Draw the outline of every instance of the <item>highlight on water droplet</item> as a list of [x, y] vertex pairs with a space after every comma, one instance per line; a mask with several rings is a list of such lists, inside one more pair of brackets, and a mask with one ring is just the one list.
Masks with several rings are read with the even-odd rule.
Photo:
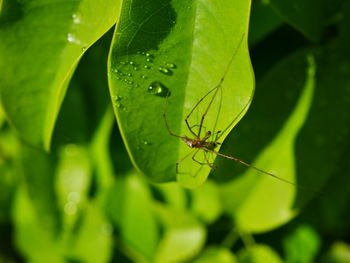
[[176, 67], [176, 65], [172, 63], [165, 63], [166, 66], [170, 68], [175, 69]]
[[130, 66], [131, 65], [134, 65], [134, 62], [133, 61], [129, 61]]
[[170, 92], [166, 86], [160, 82], [159, 81], [155, 81], [151, 83], [148, 88], [148, 91], [150, 94], [162, 97], [165, 97], [170, 96]]
[[76, 41], [75, 36], [74, 38], [73, 34], [69, 33], [68, 32], [67, 37], [68, 42], [75, 43]]
[[81, 15], [79, 13], [75, 13], [72, 15], [73, 21], [75, 24], [80, 24], [81, 22]]
[[152, 62], [154, 61], [150, 58], [147, 58], [146, 61], [148, 62]]
[[130, 73], [125, 74], [129, 77], [131, 77], [133, 75]]
[[144, 68], [146, 69], [150, 69], [152, 68], [148, 65], [145, 65]]
[[140, 69], [137, 67], [132, 68], [136, 71], [138, 71]]
[[159, 72], [160, 72], [167, 75], [171, 75], [174, 73], [169, 69], [164, 67], [160, 67], [158, 68]]
[[141, 75], [142, 80], [143, 79], [147, 79], [148, 78], [147, 75], [143, 75], [145, 74]]
[[150, 145], [150, 143], [146, 140], [144, 140], [143, 143], [145, 145]]

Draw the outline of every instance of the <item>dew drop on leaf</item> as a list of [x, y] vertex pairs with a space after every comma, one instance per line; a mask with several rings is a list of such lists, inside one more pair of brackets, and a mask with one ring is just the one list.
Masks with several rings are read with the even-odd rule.
[[164, 67], [159, 67], [158, 70], [162, 73], [167, 75], [171, 75], [174, 73], [172, 71]]
[[155, 81], [150, 84], [148, 88], [148, 91], [150, 94], [162, 97], [165, 97], [170, 95], [170, 93], [167, 87], [160, 82], [159, 81]]
[[166, 63], [166, 66], [170, 68], [175, 69], [176, 67], [176, 65], [172, 63]]
[[81, 22], [81, 15], [78, 13], [74, 13], [72, 16], [74, 24], [80, 24]]

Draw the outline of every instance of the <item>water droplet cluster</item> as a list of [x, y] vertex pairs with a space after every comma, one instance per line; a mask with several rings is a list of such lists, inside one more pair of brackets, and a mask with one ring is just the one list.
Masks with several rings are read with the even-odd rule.
[[[142, 56], [144, 60], [140, 63], [136, 63], [135, 61], [131, 60], [120, 61], [116, 68], [111, 72], [115, 73], [115, 78], [129, 85], [130, 90], [135, 87], [139, 87], [138, 82], [147, 80], [149, 77], [145, 70], [156, 70], [161, 73], [168, 76], [173, 76], [173, 70], [177, 68], [175, 64], [169, 62], [165, 62], [161, 65], [157, 66], [153, 65], [155, 56], [149, 52], [142, 52], [140, 51], [136, 53]], [[169, 91], [164, 84], [158, 81], [154, 81], [149, 84], [147, 84], [146, 88], [149, 94], [158, 96], [163, 97], [170, 95]]]

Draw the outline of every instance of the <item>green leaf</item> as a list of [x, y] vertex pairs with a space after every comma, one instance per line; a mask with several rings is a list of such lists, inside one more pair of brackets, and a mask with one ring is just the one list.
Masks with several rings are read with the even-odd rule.
[[42, 150], [33, 147], [25, 143], [22, 143], [20, 155], [21, 167], [21, 178], [20, 182], [25, 183], [26, 187], [26, 191], [30, 200], [27, 202], [31, 202], [35, 213], [38, 215], [45, 215], [41, 222], [41, 226], [44, 228], [50, 229], [53, 233], [57, 231], [60, 225], [59, 210], [57, 203], [57, 199], [55, 195], [54, 187], [55, 177], [55, 165], [53, 156], [48, 154]]
[[303, 225], [298, 227], [289, 235], [284, 239], [284, 247], [286, 258], [286, 263], [304, 263], [315, 262], [315, 257], [317, 253], [320, 248], [320, 238], [317, 232], [309, 226]]
[[70, 79], [78, 62], [84, 51], [106, 32], [115, 23], [120, 7], [120, 1], [104, 1], [103, 5], [97, 0], [93, 1], [81, 0], [67, 3], [60, 1], [42, 0], [28, 1], [20, 1], [4, 0], [0, 21], [0, 67], [2, 71], [0, 78], [0, 93], [4, 109], [10, 121], [20, 136], [33, 144], [49, 148], [53, 128]]
[[279, 256], [273, 249], [266, 245], [264, 245], [258, 244], [260, 245], [255, 245], [246, 249], [238, 253], [239, 261], [241, 263], [267, 263], [265, 262], [274, 263], [282, 263], [282, 261]]
[[156, 204], [155, 209], [164, 227], [164, 233], [160, 240], [156, 254], [155, 263], [180, 262], [185, 262], [195, 256], [200, 250], [203, 247], [206, 235], [205, 228], [189, 213], [182, 210], [171, 208], [160, 204]]
[[60, 248], [56, 243], [56, 236], [55, 232], [52, 228], [48, 227], [42, 214], [38, 214], [34, 205], [30, 198], [26, 189], [22, 184], [18, 188], [13, 209], [13, 220], [15, 228], [15, 241], [17, 247], [29, 262], [42, 263], [46, 262], [59, 263], [63, 263], [67, 262], [62, 257]]
[[325, 263], [330, 263], [328, 262], [335, 263], [343, 263], [350, 262], [350, 245], [340, 241], [338, 241], [331, 245], [330, 251], [327, 252], [322, 259], [324, 259], [320, 262]]
[[258, 0], [254, 0], [252, 3], [252, 8], [249, 29], [249, 45], [255, 45], [265, 37], [272, 32], [282, 25], [283, 25], [283, 21], [274, 11], [271, 7], [266, 1]]
[[[276, 179], [252, 169], [244, 173], [242, 177], [236, 179], [222, 187], [223, 201], [228, 211], [234, 214], [236, 220], [239, 227], [247, 231], [263, 231], [274, 227], [285, 222], [295, 215], [296, 211], [292, 208], [295, 200], [296, 187], [277, 180]], [[304, 86], [296, 105], [288, 117], [282, 125], [278, 134], [254, 161], [254, 166], [261, 168], [279, 176], [290, 182], [295, 182], [296, 178], [295, 169], [294, 145], [296, 136], [304, 123], [310, 107], [314, 90], [314, 86], [315, 69], [314, 60], [310, 58], [310, 64], [308, 70], [308, 79], [298, 87]], [[299, 79], [303, 79], [306, 72], [305, 66], [300, 67], [300, 60], [306, 61], [306, 53], [292, 57], [281, 64], [268, 76], [265, 85], [270, 85], [271, 81], [276, 81], [272, 78], [281, 78], [291, 74], [297, 74]], [[289, 85], [295, 87], [292, 81]], [[231, 172], [234, 164], [231, 163]], [[230, 169], [227, 165], [226, 171]], [[283, 109], [279, 112], [283, 114]], [[265, 191], [269, 192], [268, 196]], [[261, 140], [262, 137], [256, 139]], [[231, 144], [227, 144], [229, 148]]]
[[323, 26], [321, 21], [323, 21], [323, 13], [322, 4], [317, 0], [311, 0], [307, 1], [301, 0], [286, 1], [278, 0], [270, 0], [271, 5], [283, 19], [303, 33], [306, 36], [310, 39], [317, 42], [320, 38], [322, 32]]
[[193, 263], [210, 263], [214, 262], [219, 263], [234, 263], [238, 262], [236, 258], [229, 249], [225, 248], [217, 247], [208, 247], [195, 261], [194, 259]]
[[111, 191], [108, 204], [107, 203], [108, 210], [114, 222], [119, 227], [120, 238], [124, 246], [132, 256], [138, 259], [152, 261], [156, 248], [158, 240], [158, 231], [152, 207], [152, 203], [151, 194], [146, 183], [142, 180], [136, 172], [127, 174], [125, 178], [118, 180]]
[[197, 216], [205, 222], [209, 224], [214, 222], [218, 218], [222, 212], [222, 206], [220, 198], [218, 186], [212, 181], [207, 181], [202, 185], [198, 188], [190, 192], [192, 198], [191, 211], [197, 214]]
[[[60, 159], [57, 168], [57, 172], [55, 186], [60, 210], [64, 216], [63, 218], [65, 226], [69, 229], [73, 227], [79, 217], [81, 210], [87, 202], [92, 173], [92, 169], [88, 153], [84, 147], [73, 144], [68, 144], [60, 152]], [[42, 176], [46, 174], [41, 174]]]
[[311, 40], [315, 42], [319, 41], [326, 26], [331, 23], [334, 18], [342, 9], [342, 4], [345, 0], [310, 0], [306, 1], [302, 0], [293, 0], [289, 1], [279, 0], [267, 0], [276, 11], [281, 17], [281, 18], [294, 27]]
[[112, 254], [113, 242], [112, 234], [113, 228], [109, 222], [103, 216], [99, 208], [91, 203], [89, 203], [84, 211], [83, 216], [77, 231], [72, 232], [71, 238], [66, 244], [66, 258], [67, 258], [73, 261], [91, 263], [106, 263], [110, 262], [111, 254]]
[[[235, 217], [239, 226], [247, 230], [259, 232], [272, 229], [288, 221], [305, 206], [308, 201], [318, 193], [331, 175], [341, 176], [343, 172], [339, 173], [339, 163], [344, 162], [344, 152], [347, 148], [348, 143], [350, 116], [345, 113], [350, 101], [350, 90], [348, 82], [350, 75], [349, 62], [333, 51], [333, 46], [321, 50], [315, 51], [316, 73], [314, 81], [309, 67], [309, 80], [305, 80], [307, 74], [306, 55], [311, 51], [303, 51], [288, 58], [277, 65], [258, 85], [255, 103], [247, 117], [238, 126], [233, 137], [228, 138], [223, 147], [223, 152], [242, 159], [264, 170], [269, 171], [278, 176], [298, 184], [302, 189], [281, 182], [267, 175], [251, 171], [244, 172], [244, 167], [226, 162], [218, 170], [219, 175], [214, 177], [224, 180], [235, 177], [231, 182], [223, 186], [223, 200], [225, 208]], [[333, 90], [334, 79], [337, 79], [337, 89]], [[313, 97], [311, 92], [313, 80], [315, 85]], [[260, 136], [255, 136], [258, 129]], [[298, 101], [297, 106], [293, 105]]]
[[[184, 120], [199, 99], [218, 84], [233, 56], [233, 62], [230, 66], [224, 82], [217, 94], [204, 122], [207, 131], [225, 131], [218, 141], [222, 141], [232, 127], [242, 116], [250, 102], [254, 87], [253, 75], [247, 48], [247, 35], [250, 1], [241, 0], [237, 1], [224, 0], [219, 2], [202, 0], [191, 3], [185, 0], [165, 1], [151, 1], [146, 6], [142, 0], [126, 0], [123, 5], [124, 11], [116, 30], [109, 62], [109, 79], [114, 109], [123, 138], [134, 165], [144, 174], [154, 181], [161, 182], [175, 180], [176, 176], [175, 164], [180, 159], [187, 155], [192, 151], [182, 140], [169, 135], [162, 116], [165, 110], [170, 129], [176, 134], [194, 137], [187, 128]], [[189, 157], [180, 163], [177, 179], [183, 186], [193, 188], [204, 182], [210, 170], [207, 165], [199, 165]], [[189, 120], [191, 126], [198, 125], [210, 100], [217, 93], [211, 93], [194, 112]], [[201, 151], [197, 158], [205, 162]], [[192, 128], [198, 130], [198, 126]]]

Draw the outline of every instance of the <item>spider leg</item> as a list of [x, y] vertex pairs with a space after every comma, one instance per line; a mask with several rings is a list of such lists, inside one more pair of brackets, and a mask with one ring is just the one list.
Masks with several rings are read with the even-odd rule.
[[181, 162], [183, 161], [195, 151], [197, 149], [195, 149], [191, 151], [182, 158], [176, 162], [176, 174], [180, 174], [179, 170], [178, 168]]
[[214, 163], [210, 163], [209, 158], [208, 160], [207, 153], [209, 152], [203, 151], [206, 162], [206, 163], [211, 169], [212, 170], [216, 170], [217, 168], [218, 167], [214, 167]]
[[205, 165], [208, 163], [204, 163], [199, 161], [195, 158], [198, 153], [200, 149], [199, 147], [193, 155], [192, 158], [193, 162], [194, 161], [201, 165]]
[[165, 103], [164, 110], [163, 114], [162, 114], [164, 122], [165, 122], [166, 127], [169, 134], [170, 135], [174, 137], [181, 138], [183, 138], [183, 136], [175, 135], [177, 134], [173, 133], [169, 127], [169, 126], [166, 116], [166, 112], [168, 100], [168, 95], [167, 95]]
[[[193, 129], [195, 127], [199, 127], [199, 125], [197, 124], [193, 125], [190, 127]], [[205, 132], [206, 134], [207, 129], [203, 124], [202, 128], [203, 128]]]
[[204, 113], [201, 118], [198, 134], [198, 137], [200, 137], [201, 132], [201, 128], [203, 124], [205, 118], [211, 106], [214, 99], [219, 88], [223, 83], [227, 75], [235, 57], [238, 52], [240, 47], [243, 42], [245, 35], [246, 34], [243, 34], [240, 41], [237, 46], [231, 58], [228, 63], [223, 75], [220, 79], [217, 85], [211, 90], [197, 103], [195, 107], [197, 107], [200, 102], [210, 93], [215, 90], [215, 94], [212, 97]]

